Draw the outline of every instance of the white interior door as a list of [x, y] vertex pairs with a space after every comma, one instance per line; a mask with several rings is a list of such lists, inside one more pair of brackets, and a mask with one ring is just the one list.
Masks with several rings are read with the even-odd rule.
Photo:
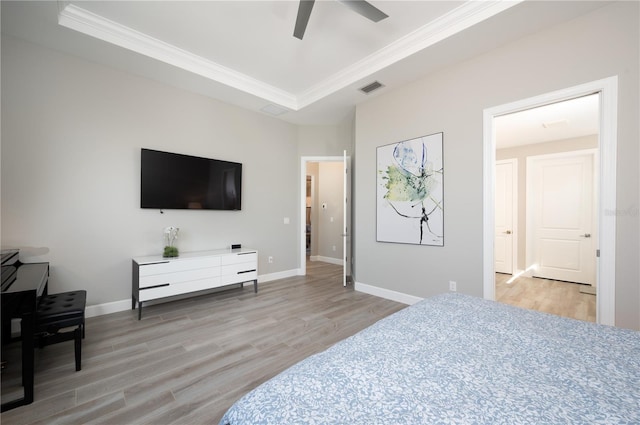
[[527, 176], [529, 189], [527, 194], [528, 216], [531, 215], [531, 251], [533, 256], [529, 265], [536, 264], [533, 274], [538, 277], [593, 285], [595, 281], [595, 254], [594, 243], [596, 227], [594, 225], [594, 184], [593, 180], [594, 152], [583, 152], [551, 158], [550, 156], [530, 157], [527, 163]]
[[352, 275], [351, 264], [351, 189], [351, 184], [350, 157], [347, 156], [346, 149], [343, 153], [343, 166], [344, 170], [343, 177], [343, 197], [344, 201], [343, 216], [343, 251], [344, 255], [343, 278], [343, 286], [347, 286], [347, 279]]
[[495, 172], [495, 229], [494, 248], [495, 272], [502, 273], [512, 274], [514, 266], [513, 261], [514, 255], [514, 203], [516, 186], [514, 182], [514, 177], [517, 172], [516, 168], [517, 164], [516, 160], [506, 160], [502, 161], [496, 161]]

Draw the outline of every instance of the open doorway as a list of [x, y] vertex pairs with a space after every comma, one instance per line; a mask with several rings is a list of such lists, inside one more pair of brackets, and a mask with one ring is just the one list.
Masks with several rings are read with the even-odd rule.
[[303, 157], [301, 165], [301, 210], [300, 217], [302, 226], [301, 231], [300, 258], [300, 275], [306, 275], [307, 261], [317, 261], [339, 265], [343, 268], [342, 278], [343, 286], [350, 280], [351, 251], [350, 234], [351, 215], [350, 206], [350, 185], [348, 159], [346, 154], [342, 157]]
[[596, 322], [596, 249], [598, 236], [597, 215], [598, 184], [595, 165], [599, 154], [599, 124], [600, 94], [595, 93], [495, 117], [496, 136], [495, 191], [495, 243], [496, 301], [587, 321]]
[[595, 213], [598, 238], [593, 249], [596, 260], [596, 268], [595, 285], [597, 289], [596, 310], [596, 322], [615, 326], [615, 215], [605, 213], [616, 209], [616, 156], [617, 134], [617, 76], [600, 80], [484, 110], [484, 206], [483, 225], [484, 245], [483, 256], [484, 264], [483, 279], [484, 297], [488, 299], [496, 299], [495, 277], [495, 173], [496, 151], [496, 119], [501, 116], [594, 94], [599, 94], [599, 120], [598, 147], [599, 155], [594, 166], [595, 180], [599, 195], [597, 200]]

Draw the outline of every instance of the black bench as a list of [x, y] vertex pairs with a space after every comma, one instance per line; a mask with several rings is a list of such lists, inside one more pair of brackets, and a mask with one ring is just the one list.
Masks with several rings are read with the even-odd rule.
[[[75, 361], [76, 371], [81, 371], [81, 341], [85, 334], [85, 314], [86, 294], [86, 290], [79, 290], [55, 294], [46, 295], [41, 298], [37, 312], [35, 338], [36, 342], [40, 348], [56, 343], [65, 341], [74, 340], [75, 350]], [[74, 328], [71, 330], [60, 332], [60, 331], [67, 328]]]

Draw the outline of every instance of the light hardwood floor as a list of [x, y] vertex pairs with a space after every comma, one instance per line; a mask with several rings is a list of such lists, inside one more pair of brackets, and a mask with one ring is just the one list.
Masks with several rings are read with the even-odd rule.
[[496, 272], [496, 301], [525, 308], [586, 321], [596, 322], [596, 296], [580, 292], [581, 285], [573, 283], [536, 278], [519, 277], [512, 283], [506, 283], [513, 276]]
[[[400, 309], [405, 305], [354, 291], [352, 285], [344, 289], [341, 284], [342, 267], [324, 263], [308, 263], [307, 276], [289, 278], [260, 285], [258, 294], [254, 294], [252, 285], [223, 292], [146, 307], [141, 322], [133, 310], [88, 319], [83, 347], [82, 370], [75, 373], [72, 342], [56, 344], [36, 351], [35, 403], [3, 413], [0, 418], [2, 424], [187, 424], [217, 424], [223, 413], [234, 401], [253, 388], [298, 361], [324, 349]], [[3, 386], [12, 382], [11, 374], [3, 372]]]

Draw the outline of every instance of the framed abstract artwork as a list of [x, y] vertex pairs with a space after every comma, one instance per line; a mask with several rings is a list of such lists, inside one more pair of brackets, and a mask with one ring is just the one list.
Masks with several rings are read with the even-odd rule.
[[423, 245], [444, 246], [444, 201], [443, 133], [434, 134], [379, 147], [377, 149], [377, 204], [376, 227], [377, 241]]

